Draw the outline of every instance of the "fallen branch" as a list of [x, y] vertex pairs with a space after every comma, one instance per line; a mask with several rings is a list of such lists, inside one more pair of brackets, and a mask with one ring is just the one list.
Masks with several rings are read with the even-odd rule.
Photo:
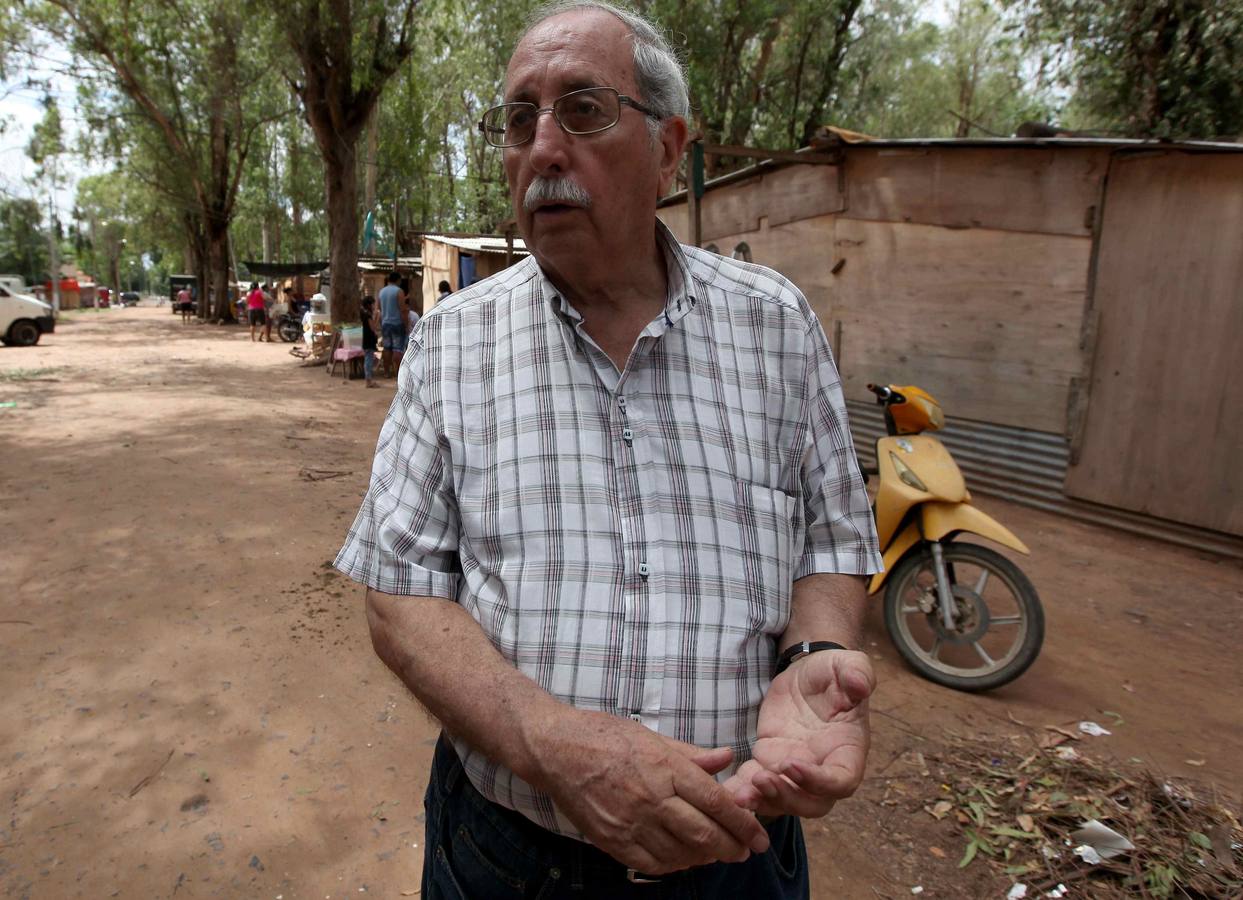
[[132, 798], [155, 778], [156, 778], [171, 759], [174, 754], [174, 750], [170, 749], [167, 756], [159, 766], [153, 772], [142, 779], [129, 791], [128, 797]]
[[299, 473], [301, 478], [305, 480], [314, 482], [351, 475], [353, 471], [324, 470], [320, 469], [302, 468]]

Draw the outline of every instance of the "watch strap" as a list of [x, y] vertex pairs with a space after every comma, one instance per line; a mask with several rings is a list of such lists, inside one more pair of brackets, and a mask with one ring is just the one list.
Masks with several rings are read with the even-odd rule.
[[828, 650], [848, 650], [845, 646], [834, 642], [826, 641], [801, 641], [787, 648], [778, 658], [774, 675], [779, 675], [796, 660], [816, 652]]

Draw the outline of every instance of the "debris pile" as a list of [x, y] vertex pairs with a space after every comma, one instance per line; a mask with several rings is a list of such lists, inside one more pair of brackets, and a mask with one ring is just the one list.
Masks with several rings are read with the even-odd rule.
[[1069, 743], [1080, 735], [1054, 727], [1038, 743], [1016, 735], [1009, 739], [970, 739], [954, 737], [940, 749], [926, 749], [923, 755], [940, 776], [939, 795], [928, 799], [923, 809], [936, 819], [956, 822], [966, 842], [959, 868], [984, 860], [1011, 879], [1010, 898], [1145, 897], [1237, 898], [1243, 895], [1243, 831], [1238, 816], [1215, 795], [1205, 795], [1189, 784], [1136, 767], [1123, 773], [1118, 766], [1093, 760]]

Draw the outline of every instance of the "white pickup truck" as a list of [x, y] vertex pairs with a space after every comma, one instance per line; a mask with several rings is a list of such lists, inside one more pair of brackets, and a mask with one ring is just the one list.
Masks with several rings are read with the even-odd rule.
[[0, 285], [0, 340], [11, 346], [32, 346], [37, 344], [42, 334], [54, 332], [55, 322], [51, 306], [29, 295], [14, 292], [7, 287]]

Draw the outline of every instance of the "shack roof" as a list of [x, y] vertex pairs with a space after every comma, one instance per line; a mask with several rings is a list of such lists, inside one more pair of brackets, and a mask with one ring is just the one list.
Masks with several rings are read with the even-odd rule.
[[[507, 239], [502, 236], [454, 236], [435, 234], [423, 234], [423, 238], [435, 241], [473, 253], [508, 253]], [[524, 242], [521, 238], [513, 237], [513, 253], [526, 255], [527, 251]]]
[[[1090, 148], [1130, 152], [1175, 150], [1197, 153], [1243, 153], [1243, 143], [1224, 141], [1178, 141], [1119, 138], [1100, 138], [1076, 136], [1037, 138], [1012, 137], [1006, 138], [874, 138], [838, 129], [829, 129], [837, 138], [817, 141], [815, 145], [797, 150], [794, 154], [808, 154], [810, 162], [823, 163], [827, 155], [857, 148], [885, 150], [916, 149], [921, 148], [953, 150], [964, 149], [988, 149], [1003, 150], [1026, 149], [1079, 149]], [[767, 171], [799, 164], [795, 161], [766, 159], [705, 182], [705, 188], [716, 187], [753, 177]], [[671, 205], [685, 201], [686, 192], [684, 188], [661, 199], [657, 206]]]

